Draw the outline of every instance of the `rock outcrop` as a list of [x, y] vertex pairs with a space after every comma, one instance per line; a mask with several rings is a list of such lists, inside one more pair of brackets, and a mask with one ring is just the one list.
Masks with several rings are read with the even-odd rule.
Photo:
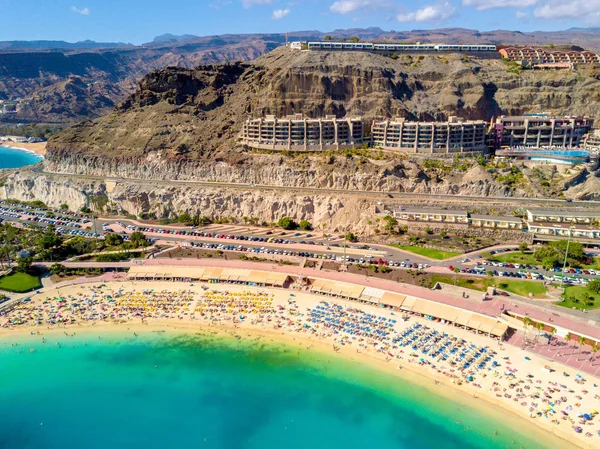
[[[381, 116], [426, 120], [444, 120], [450, 116], [488, 120], [499, 114], [516, 114], [545, 111], [561, 114], [595, 114], [600, 94], [600, 69], [586, 68], [577, 73], [532, 71], [515, 74], [502, 60], [480, 59], [459, 54], [437, 55], [403, 55], [397, 60], [385, 56], [358, 52], [337, 53], [297, 51], [280, 48], [250, 63], [241, 63], [201, 66], [193, 70], [170, 68], [151, 73], [140, 82], [137, 91], [107, 116], [78, 124], [52, 139], [48, 144], [47, 169], [59, 173], [75, 173], [137, 178], [217, 180], [232, 182], [270, 183], [274, 180], [280, 185], [304, 185], [367, 189], [408, 189], [407, 184], [421, 184], [424, 178], [417, 175], [405, 180], [402, 158], [385, 154], [386, 164], [376, 164], [363, 157], [355, 157], [343, 162], [344, 156], [331, 156], [335, 163], [328, 163], [325, 158], [303, 158], [242, 152], [235, 142], [243, 120], [250, 115], [302, 113], [312, 117], [333, 114], [340, 116], [360, 116], [370, 119]], [[495, 186], [483, 186], [483, 190], [495, 190]]]
[[57, 207], [67, 203], [71, 210], [77, 210], [83, 206], [93, 206], [99, 203], [103, 204], [102, 211], [137, 215], [143, 213], [149, 213], [163, 218], [185, 211], [214, 218], [234, 217], [240, 221], [244, 217], [256, 217], [261, 221], [273, 222], [286, 215], [300, 220], [307, 219], [322, 229], [343, 230], [363, 227], [376, 216], [375, 203], [367, 199], [354, 197], [350, 195], [337, 195], [326, 194], [308, 195], [291, 192], [232, 189], [215, 187], [198, 187], [193, 184], [170, 186], [154, 186], [150, 183], [85, 181], [63, 177], [58, 178], [27, 172], [21, 172], [10, 175], [8, 182], [0, 188], [0, 199], [12, 198], [27, 201], [42, 199], [48, 206]]

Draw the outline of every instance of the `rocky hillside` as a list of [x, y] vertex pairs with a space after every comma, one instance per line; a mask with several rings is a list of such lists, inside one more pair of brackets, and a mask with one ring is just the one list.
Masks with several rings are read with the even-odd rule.
[[105, 81], [85, 82], [82, 77], [71, 75], [67, 79], [36, 90], [19, 109], [19, 118], [26, 120], [37, 121], [41, 118], [52, 118], [52, 122], [67, 123], [78, 120], [82, 117], [97, 118], [104, 112], [115, 107], [114, 99], [126, 97], [127, 92], [122, 86]]
[[[575, 73], [533, 71], [514, 73], [502, 60], [480, 59], [457, 54], [416, 56], [404, 55], [397, 59], [366, 53], [303, 52], [280, 48], [252, 62], [201, 66], [193, 70], [170, 68], [151, 73], [139, 83], [137, 91], [108, 115], [96, 120], [80, 123], [49, 141], [46, 169], [53, 172], [103, 175], [131, 178], [184, 179], [383, 190], [410, 190], [435, 189], [436, 180], [420, 174], [418, 164], [385, 155], [376, 160], [368, 154], [349, 156], [331, 155], [292, 157], [244, 152], [235, 144], [242, 122], [249, 115], [301, 113], [314, 117], [326, 114], [372, 118], [380, 116], [427, 120], [443, 120], [452, 115], [473, 119], [488, 120], [499, 114], [517, 114], [544, 111], [560, 114], [595, 114], [600, 96], [600, 69], [586, 68]], [[489, 179], [489, 187], [477, 187], [483, 190], [503, 190]], [[452, 190], [450, 182], [441, 189]]]
[[[161, 218], [168, 218], [185, 211], [215, 218], [234, 217], [240, 222], [246, 217], [257, 217], [261, 221], [273, 222], [284, 216], [290, 216], [297, 220], [307, 219], [319, 230], [366, 232], [377, 220], [378, 202], [399, 201], [405, 206], [423, 206], [423, 198], [407, 198], [392, 200], [383, 193], [377, 196], [356, 194], [353, 188], [334, 192], [314, 188], [308, 191], [285, 189], [233, 187], [182, 182], [159, 182], [155, 181], [84, 179], [18, 170], [0, 175], [0, 199], [12, 198], [24, 201], [40, 199], [50, 206], [57, 208], [66, 203], [72, 211], [85, 206], [92, 206], [99, 212], [106, 214], [147, 214]], [[534, 196], [556, 196], [564, 190], [566, 197], [579, 197], [585, 199], [600, 199], [597, 178], [590, 176], [586, 168], [581, 167], [559, 172], [553, 167], [525, 169], [513, 181], [519, 186], [509, 185], [501, 179], [511, 175], [510, 168], [469, 166], [463, 163], [451, 169], [438, 163], [430, 164], [418, 168], [416, 164], [404, 162], [404, 170], [386, 178], [386, 182], [396, 188], [403, 184], [407, 191], [452, 194], [471, 194], [501, 196], [503, 201], [493, 202], [463, 201], [449, 206], [469, 210], [474, 213], [509, 214], [522, 207], [521, 199], [503, 195]], [[449, 207], [448, 199], [431, 195], [428, 205], [432, 207]], [[591, 190], [584, 192], [580, 187], [590, 180]], [[370, 177], [375, 178], [386, 175], [383, 170]], [[315, 187], [324, 180], [313, 179]], [[306, 181], [312, 179], [306, 174]]]
[[[149, 72], [169, 66], [175, 66], [191, 68], [201, 64], [239, 60], [251, 60], [269, 51], [280, 43], [266, 40], [251, 41], [221, 40], [212, 38], [188, 42], [165, 43], [144, 47], [130, 47], [103, 49], [33, 51], [0, 49], [0, 100], [18, 101], [17, 114], [5, 117], [0, 116], [1, 121], [69, 124], [85, 119], [94, 118], [110, 112], [114, 105], [122, 101], [135, 90], [136, 83]], [[82, 82], [91, 87], [79, 91], [75, 97], [69, 89], [64, 88], [72, 77], [79, 77]]]

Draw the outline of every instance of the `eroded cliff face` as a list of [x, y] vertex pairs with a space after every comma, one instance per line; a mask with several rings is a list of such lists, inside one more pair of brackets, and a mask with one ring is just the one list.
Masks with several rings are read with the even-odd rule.
[[[459, 54], [435, 55], [403, 55], [397, 61], [386, 56], [356, 52], [307, 52], [280, 48], [250, 63], [241, 63], [201, 66], [193, 70], [170, 68], [151, 73], [140, 82], [137, 91], [110, 114], [97, 120], [80, 123], [52, 139], [48, 146], [47, 168], [53, 172], [101, 174], [107, 176], [140, 177], [160, 179], [237, 180], [260, 182], [267, 178], [260, 172], [268, 170], [283, 185], [306, 185], [307, 175], [293, 157], [267, 156], [260, 157], [237, 146], [236, 138], [245, 119], [250, 115], [302, 113], [314, 118], [328, 113], [340, 116], [361, 116], [369, 120], [376, 117], [401, 117], [425, 120], [444, 120], [453, 114], [468, 119], [489, 119], [500, 114], [518, 114], [544, 111], [559, 114], [596, 114], [600, 98], [600, 69], [585, 66], [577, 72], [525, 71], [513, 74], [502, 60], [480, 59]], [[368, 162], [362, 166], [335, 164], [335, 174], [324, 164], [313, 163], [310, 168], [317, 184], [348, 188], [399, 186], [394, 169], [368, 182], [360, 180], [363, 174], [378, 175]], [[399, 159], [392, 157], [391, 164], [399, 164]], [[400, 184], [417, 182], [409, 179]]]
[[[68, 156], [58, 161], [50, 159], [45, 162], [46, 171], [58, 173], [76, 173], [88, 175], [143, 180], [155, 179], [168, 180], [180, 180], [257, 185], [284, 186], [315, 189], [337, 189], [343, 191], [369, 190], [373, 191], [477, 195], [488, 196], [518, 195], [523, 196], [535, 195], [535, 189], [528, 191], [524, 185], [508, 186], [496, 181], [489, 172], [472, 161], [465, 162], [472, 165], [466, 170], [442, 170], [425, 168], [420, 160], [371, 160], [360, 157], [330, 156], [301, 156], [294, 158], [256, 154], [249, 157], [243, 157], [235, 163], [224, 161], [195, 161], [167, 160], [157, 161], [147, 156], [141, 161], [134, 159], [118, 160], [93, 156]], [[450, 159], [444, 163], [450, 168], [454, 162]]]
[[5, 185], [0, 188], [0, 199], [12, 198], [24, 201], [43, 200], [48, 206], [58, 207], [62, 204], [68, 204], [71, 210], [77, 210], [83, 206], [93, 206], [99, 202], [103, 204], [102, 212], [111, 210], [122, 214], [126, 213], [137, 215], [143, 212], [155, 214], [160, 217], [185, 211], [214, 218], [234, 217], [241, 221], [242, 217], [258, 217], [260, 221], [273, 222], [284, 216], [289, 216], [298, 220], [307, 219], [320, 228], [333, 230], [360, 229], [375, 217], [375, 204], [367, 199], [353, 197], [349, 195], [307, 195], [289, 192], [255, 190], [250, 192], [240, 189], [212, 188], [198, 187], [191, 184], [172, 186], [153, 186], [149, 184], [137, 184], [125, 182], [87, 182], [24, 172], [9, 175]]
[[[376, 214], [380, 201], [386, 204], [393, 200], [383, 193], [378, 196], [365, 196], [351, 188], [330, 191], [313, 188], [305, 191], [244, 186], [233, 187], [200, 185], [193, 182], [174, 182], [146, 180], [136, 181], [116, 180], [91, 180], [19, 170], [4, 176], [0, 192], [0, 199], [12, 198], [24, 201], [41, 200], [51, 207], [57, 208], [66, 203], [72, 211], [87, 205], [104, 214], [134, 214], [148, 213], [165, 218], [185, 212], [203, 215], [213, 218], [233, 217], [241, 223], [244, 217], [256, 217], [261, 221], [274, 222], [285, 215], [298, 220], [306, 219], [320, 229], [334, 231], [352, 230], [358, 232], [368, 229]], [[527, 174], [518, 178], [518, 185], [510, 188], [494, 180], [488, 170], [476, 165], [465, 171], [456, 171], [441, 178], [440, 168], [412, 172], [410, 167], [396, 168], [397, 184], [393, 188], [398, 191], [400, 187], [409, 192], [451, 195], [490, 196], [506, 198], [497, 203], [476, 201], [453, 206], [485, 213], [508, 214], [522, 206], [518, 199], [511, 199], [511, 194], [520, 197], [556, 197], [558, 191], [564, 192], [565, 198], [599, 200], [599, 178], [585, 167], [575, 167], [558, 172], [554, 166], [521, 168]], [[425, 205], [438, 208], [449, 206], [447, 197], [433, 196], [424, 203], [424, 199], [402, 199], [402, 204]], [[500, 176], [510, 176], [510, 169], [496, 169]], [[314, 179], [307, 170], [305, 181], [310, 188]], [[377, 179], [371, 174], [363, 179]], [[394, 177], [388, 173], [387, 182]]]

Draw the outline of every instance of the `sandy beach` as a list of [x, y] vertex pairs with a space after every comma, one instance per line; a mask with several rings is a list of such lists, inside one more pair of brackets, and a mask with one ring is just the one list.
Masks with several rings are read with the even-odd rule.
[[[577, 414], [591, 413], [599, 405], [598, 380], [553, 363], [552, 371], [542, 370], [549, 362], [522, 350], [461, 328], [412, 316], [401, 317], [399, 313], [370, 306], [287, 290], [231, 285], [197, 285], [169, 282], [115, 283], [70, 286], [38, 295], [0, 319], [0, 338], [41, 338], [37, 332], [49, 339], [52, 334], [64, 333], [66, 328], [92, 332], [128, 331], [147, 332], [151, 328], [163, 328], [176, 333], [207, 330], [239, 335], [259, 335], [267, 341], [298, 345], [322, 352], [328, 357], [343, 357], [424, 386], [459, 403], [489, 411], [491, 405], [496, 411], [503, 408], [503, 419], [522, 427], [524, 418], [533, 429], [539, 429], [540, 438], [550, 438], [548, 432], [563, 440], [561, 447], [597, 447], [600, 440], [598, 416], [581, 425]], [[401, 335], [419, 335], [424, 339], [435, 333], [454, 346], [482, 351], [493, 357], [494, 365], [489, 362], [483, 370], [463, 369], [447, 360], [428, 358], [403, 345]], [[324, 309], [333, 311], [348, 322], [357, 323], [366, 318], [375, 324], [356, 338], [339, 332], [326, 321], [319, 322], [318, 316]], [[583, 428], [581, 433], [574, 432], [577, 425]], [[57, 296], [66, 300], [58, 303]]]
[[[46, 156], [46, 144], [49, 142], [37, 142], [33, 143], [23, 142], [10, 142], [0, 141], [0, 145], [9, 148], [16, 148], [22, 150], [30, 151], [40, 156]], [[16, 139], [20, 137], [17, 136], [4, 136], [4, 137]]]
[[46, 148], [47, 142], [26, 143], [6, 142], [0, 142], [0, 146], [3, 146], [11, 148], [21, 149], [33, 152], [41, 156], [46, 156]]

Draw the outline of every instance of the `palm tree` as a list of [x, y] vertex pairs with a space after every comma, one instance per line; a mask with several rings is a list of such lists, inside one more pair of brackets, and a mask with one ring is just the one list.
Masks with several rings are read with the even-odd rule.
[[577, 341], [579, 343], [580, 351], [581, 351], [582, 346], [586, 344], [586, 338], [582, 336], [580, 336]]
[[597, 343], [594, 343], [592, 346], [591, 351], [592, 349], [592, 353], [590, 357], [590, 364], [592, 364], [592, 361], [595, 357], [595, 353], [598, 351], [599, 347]]
[[533, 321], [529, 317], [525, 317], [523, 320], [523, 322], [525, 329], [525, 337], [527, 340], [527, 336], [528, 328], [531, 324], [532, 326]]
[[571, 333], [567, 333], [567, 334], [564, 339], [565, 339], [566, 343], [567, 341], [567, 346], [568, 346], [573, 337]]
[[537, 338], [539, 339], [540, 335], [541, 335], [541, 331], [544, 330], [545, 326], [541, 323], [539, 322], [535, 324], [535, 328], [538, 330], [538, 334]]
[[550, 344], [551, 342], [553, 337], [556, 333], [557, 331], [555, 327], [550, 327], [549, 331], [551, 335], [549, 341]]

